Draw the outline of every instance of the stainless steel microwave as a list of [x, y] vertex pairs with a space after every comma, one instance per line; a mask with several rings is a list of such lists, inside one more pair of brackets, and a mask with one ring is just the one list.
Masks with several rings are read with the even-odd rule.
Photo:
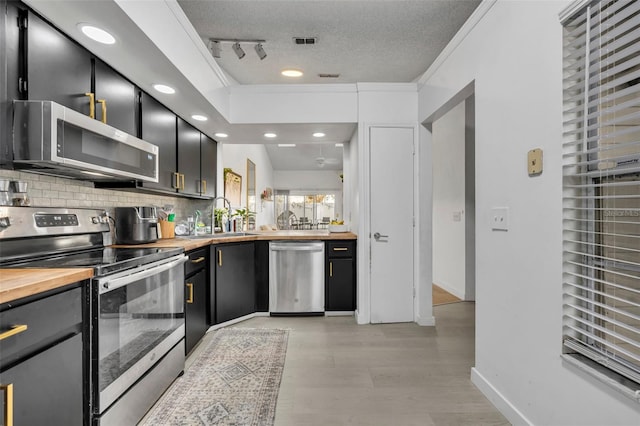
[[51, 101], [14, 101], [13, 135], [14, 167], [39, 173], [95, 181], [122, 180], [140, 180], [158, 183], [158, 147], [85, 115]]

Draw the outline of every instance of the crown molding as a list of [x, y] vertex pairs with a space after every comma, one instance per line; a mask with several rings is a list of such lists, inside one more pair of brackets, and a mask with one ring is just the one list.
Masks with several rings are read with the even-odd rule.
[[456, 34], [421, 77], [417, 80], [418, 88], [421, 88], [437, 71], [441, 66], [469, 34], [482, 19], [487, 12], [494, 6], [497, 0], [483, 0], [482, 2], [471, 15]]

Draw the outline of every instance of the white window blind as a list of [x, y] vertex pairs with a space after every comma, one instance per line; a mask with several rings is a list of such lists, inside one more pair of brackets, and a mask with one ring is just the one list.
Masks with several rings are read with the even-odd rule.
[[563, 278], [563, 351], [620, 377], [620, 381], [634, 389], [640, 389], [640, 1], [634, 0], [593, 1], [564, 21], [563, 186], [564, 273]]

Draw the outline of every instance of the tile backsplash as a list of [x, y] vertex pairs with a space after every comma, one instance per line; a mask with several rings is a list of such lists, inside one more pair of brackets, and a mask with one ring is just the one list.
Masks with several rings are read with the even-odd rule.
[[7, 179], [17, 181], [23, 181], [28, 183], [28, 194], [32, 206], [41, 207], [65, 207], [106, 209], [112, 216], [115, 207], [132, 206], [151, 206], [162, 207], [166, 205], [173, 205], [176, 213], [176, 221], [185, 220], [187, 216], [192, 215], [197, 209], [203, 213], [205, 223], [210, 224], [212, 205], [211, 201], [135, 192], [120, 191], [94, 188], [93, 183], [77, 180], [50, 176], [33, 173], [9, 170], [0, 170], [0, 179]]

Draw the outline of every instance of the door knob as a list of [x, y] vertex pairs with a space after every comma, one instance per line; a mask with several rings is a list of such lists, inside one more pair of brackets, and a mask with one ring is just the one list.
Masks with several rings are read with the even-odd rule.
[[381, 238], [386, 238], [390, 237], [387, 235], [382, 235], [378, 232], [376, 232], [375, 234], [374, 232], [374, 236], [373, 234], [375, 240], [379, 240]]

